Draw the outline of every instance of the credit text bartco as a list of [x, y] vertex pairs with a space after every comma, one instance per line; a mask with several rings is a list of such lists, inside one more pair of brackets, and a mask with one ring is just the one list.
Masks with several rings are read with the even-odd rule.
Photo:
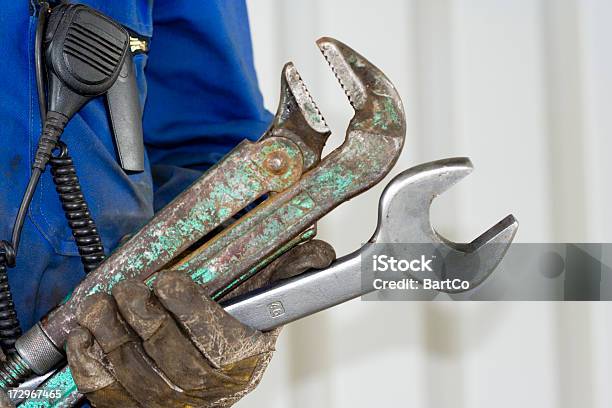
[[[373, 280], [373, 286], [375, 290], [388, 289], [410, 290], [419, 289], [444, 290], [468, 290], [470, 286], [469, 281], [458, 279], [429, 279], [427, 278], [419, 280], [413, 278], [395, 279], [388, 280], [381, 278], [377, 278]], [[372, 260], [372, 270], [375, 272], [434, 272], [432, 264], [434, 260], [433, 257], [428, 259], [425, 255], [415, 259], [397, 259], [391, 256], [383, 255], [373, 255]]]

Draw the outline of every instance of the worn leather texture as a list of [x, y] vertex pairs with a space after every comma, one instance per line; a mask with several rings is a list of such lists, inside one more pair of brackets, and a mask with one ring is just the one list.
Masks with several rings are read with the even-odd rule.
[[[88, 297], [80, 306], [77, 315], [80, 327], [71, 332], [67, 344], [67, 355], [74, 379], [79, 389], [96, 408], [114, 407], [229, 407], [257, 386], [272, 357], [280, 329], [263, 333], [241, 324], [206, 295], [206, 289], [193, 283], [186, 273], [178, 271], [163, 271], [154, 283], [152, 292], [143, 282], [124, 281], [114, 287], [111, 295], [100, 293]], [[236, 294], [261, 286], [269, 282], [289, 277], [309, 269], [326, 267], [334, 260], [335, 253], [329, 244], [319, 241], [312, 241], [295, 248], [271, 264]]]

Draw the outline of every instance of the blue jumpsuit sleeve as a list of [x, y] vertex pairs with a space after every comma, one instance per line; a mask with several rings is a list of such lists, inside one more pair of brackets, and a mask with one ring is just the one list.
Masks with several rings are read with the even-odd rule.
[[271, 114], [264, 109], [262, 96], [259, 90], [255, 71], [246, 5], [243, 0], [155, 0], [153, 11], [153, 32], [146, 71], [148, 91], [144, 115], [145, 142], [152, 167], [155, 192], [155, 210], [159, 209], [190, 184], [206, 169], [215, 163], [244, 138], [255, 140], [264, 132], [271, 120]]

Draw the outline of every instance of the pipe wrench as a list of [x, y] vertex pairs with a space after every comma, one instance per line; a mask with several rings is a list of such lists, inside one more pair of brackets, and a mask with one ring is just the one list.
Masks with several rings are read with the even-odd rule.
[[[472, 172], [472, 164], [468, 158], [452, 158], [424, 164], [406, 170], [397, 176], [387, 185], [380, 198], [378, 213], [378, 225], [371, 239], [360, 249], [337, 260], [326, 269], [303, 274], [222, 303], [226, 311], [243, 323], [261, 331], [267, 331], [374, 291], [370, 277], [364, 277], [363, 261], [367, 262], [378, 251], [374, 244], [405, 244], [403, 256], [420, 257], [423, 248], [431, 248], [446, 255], [444, 267], [448, 275], [470, 280], [472, 290], [485, 280], [495, 269], [504, 256], [518, 228], [518, 221], [511, 215], [506, 217], [468, 244], [453, 243], [436, 233], [430, 222], [429, 213], [432, 200]], [[65, 385], [58, 380], [69, 377], [69, 369], [65, 368], [44, 383], [41, 389], [51, 391]], [[70, 406], [70, 401], [77, 400], [78, 394], [75, 388], [64, 390], [64, 397], [49, 407]], [[441, 279], [440, 274], [412, 274], [415, 279]], [[20, 406], [34, 406], [26, 402]]]
[[[20, 338], [16, 344], [17, 353], [11, 354], [0, 370], [0, 386], [6, 388], [21, 382], [33, 372], [39, 375], [45, 374], [63, 360], [63, 347], [68, 333], [76, 325], [75, 311], [82, 298], [101, 291], [109, 292], [115, 284], [125, 279], [137, 279], [152, 283], [158, 270], [170, 268], [186, 271], [198, 284], [205, 284], [214, 299], [220, 299], [289, 248], [314, 235], [313, 224], [332, 209], [376, 184], [390, 171], [402, 149], [406, 131], [404, 110], [398, 93], [385, 75], [365, 58], [347, 46], [332, 38], [321, 38], [317, 43], [343, 88], [355, 112], [347, 130], [345, 142], [321, 160], [321, 151], [330, 132], [325, 122], [292, 64], [284, 66], [281, 82], [281, 99], [277, 114], [271, 126], [258, 142], [243, 142], [159, 213], [126, 243], [116, 250], [99, 268], [92, 272], [76, 287], [71, 296]], [[202, 244], [208, 234], [242, 209], [267, 193], [272, 193], [262, 203], [215, 236]], [[75, 386], [69, 374], [55, 379]], [[195, 248], [188, 256], [183, 253]]]

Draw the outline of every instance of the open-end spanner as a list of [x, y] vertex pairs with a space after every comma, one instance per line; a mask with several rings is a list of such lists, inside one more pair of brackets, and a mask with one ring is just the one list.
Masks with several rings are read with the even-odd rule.
[[[360, 249], [339, 259], [326, 269], [309, 273], [287, 280], [268, 288], [264, 288], [222, 304], [227, 311], [243, 323], [259, 330], [266, 331], [374, 291], [370, 278], [363, 276], [362, 262], [370, 262], [373, 255], [380, 253], [381, 248], [371, 244], [402, 244], [402, 257], [415, 258], [421, 257], [424, 247], [446, 255], [444, 265], [449, 275], [466, 279], [471, 283], [470, 289], [475, 288], [491, 274], [504, 256], [518, 228], [518, 223], [512, 215], [506, 217], [468, 244], [460, 244], [449, 241], [436, 233], [430, 222], [430, 205], [434, 199], [472, 171], [472, 165], [468, 158], [452, 158], [428, 163], [406, 170], [394, 178], [386, 187], [380, 199], [377, 229], [369, 242]], [[416, 279], [441, 279], [438, 275], [411, 274]]]

